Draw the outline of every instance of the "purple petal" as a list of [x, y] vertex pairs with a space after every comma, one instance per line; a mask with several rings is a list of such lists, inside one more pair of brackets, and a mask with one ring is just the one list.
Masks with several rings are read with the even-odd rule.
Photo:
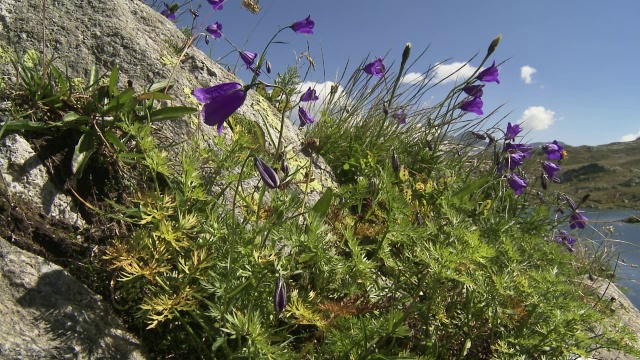
[[195, 89], [192, 93], [196, 100], [202, 103], [209, 103], [212, 99], [228, 93], [232, 91], [241, 89], [243, 87], [238, 83], [233, 82], [231, 83], [225, 83], [205, 88], [199, 88]]
[[310, 19], [310, 14], [308, 17], [302, 20], [294, 22], [290, 27], [291, 27], [294, 32], [298, 33], [309, 34], [313, 34], [313, 29], [315, 25], [314, 21]]
[[478, 115], [483, 115], [482, 106], [483, 106], [483, 102], [480, 97], [475, 97], [470, 100], [468, 100], [462, 103], [460, 107], [463, 111], [472, 112], [477, 114]]

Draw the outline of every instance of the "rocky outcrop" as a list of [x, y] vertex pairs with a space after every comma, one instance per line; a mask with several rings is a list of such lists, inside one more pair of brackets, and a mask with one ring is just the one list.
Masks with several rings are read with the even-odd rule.
[[112, 310], [111, 306], [58, 266], [28, 252], [21, 250], [0, 237], [0, 319], [0, 359], [144, 359], [137, 340], [126, 331]]

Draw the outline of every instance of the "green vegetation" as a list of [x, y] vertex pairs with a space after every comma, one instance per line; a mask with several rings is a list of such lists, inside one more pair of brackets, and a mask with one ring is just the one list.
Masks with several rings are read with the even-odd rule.
[[596, 146], [565, 147], [569, 154], [568, 158], [562, 163], [562, 172], [560, 177], [563, 181], [558, 185], [557, 189], [578, 198], [590, 192], [590, 205], [599, 208], [640, 208], [640, 140], [630, 142], [614, 143]]
[[[314, 125], [306, 132], [308, 152], [324, 157], [336, 175], [336, 182], [316, 203], [305, 203], [310, 174], [295, 186], [279, 171], [283, 186], [269, 190], [251, 165], [253, 156], [275, 160], [281, 156], [265, 149], [279, 149], [274, 138], [268, 146], [255, 146], [255, 136], [265, 132], [249, 126], [236, 127], [232, 139], [218, 138], [216, 152], [197, 142], [168, 150], [152, 137], [153, 123], [191, 114], [197, 109], [173, 106], [159, 108], [157, 100], [168, 100], [172, 97], [159, 91], [166, 82], [138, 94], [119, 83], [117, 67], [102, 77], [94, 70], [83, 86], [74, 86], [51, 62], [15, 56], [16, 83], [2, 87], [2, 99], [12, 103], [3, 131], [70, 137], [72, 160], [69, 178], [77, 182], [87, 181], [86, 171], [104, 171], [116, 178], [92, 209], [93, 216], [124, 225], [121, 235], [109, 243], [101, 266], [116, 273], [112, 298], [144, 340], [150, 355], [160, 358], [266, 358], [277, 359], [452, 358], [485, 359], [540, 358], [558, 359], [586, 355], [597, 346], [639, 353], [629, 345], [636, 337], [611, 318], [608, 305], [584, 289], [578, 279], [583, 274], [596, 272], [609, 261], [594, 254], [575, 255], [554, 241], [552, 205], [567, 206], [556, 194], [541, 194], [546, 203], [533, 196], [515, 196], [506, 178], [496, 174], [494, 163], [503, 151], [495, 144], [474, 155], [465, 146], [447, 142], [453, 135], [480, 127], [485, 119], [469, 120], [459, 108], [465, 97], [460, 89], [474, 81], [473, 77], [455, 87], [446, 98], [427, 110], [419, 109], [420, 99], [429, 88], [428, 82], [398, 87], [410, 54], [407, 49], [397, 74], [387, 70], [388, 83], [357, 71], [343, 82], [343, 91], [326, 103]], [[400, 109], [411, 118], [404, 125], [384, 111], [393, 113]], [[302, 164], [291, 171], [304, 174], [309, 164]], [[274, 307], [285, 293], [286, 308]], [[237, 125], [250, 121], [234, 115]], [[497, 45], [495, 41], [482, 63], [486, 61]], [[268, 98], [277, 105], [284, 99]], [[287, 78], [298, 78], [293, 69]]]

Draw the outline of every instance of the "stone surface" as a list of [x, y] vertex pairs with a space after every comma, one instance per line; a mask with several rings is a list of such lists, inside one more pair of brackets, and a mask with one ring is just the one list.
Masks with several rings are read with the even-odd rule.
[[125, 331], [123, 326], [113, 312], [111, 306], [93, 293], [61, 268], [35, 255], [19, 249], [0, 237], [0, 319], [0, 359], [144, 359], [137, 340]]
[[0, 142], [0, 171], [4, 179], [2, 186], [6, 186], [13, 203], [20, 202], [29, 202], [47, 216], [78, 227], [84, 227], [85, 224], [71, 198], [60, 191], [50, 179], [43, 164], [25, 139], [16, 134], [5, 136]]

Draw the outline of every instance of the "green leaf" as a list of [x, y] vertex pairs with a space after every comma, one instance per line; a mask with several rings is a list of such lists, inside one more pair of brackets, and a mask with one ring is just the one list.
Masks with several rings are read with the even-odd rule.
[[114, 96], [118, 95], [118, 91], [116, 87], [119, 79], [119, 72], [117, 66], [118, 65], [114, 65], [109, 78], [109, 91], [112, 96]]
[[63, 116], [63, 122], [69, 122], [78, 121], [89, 122], [90, 120], [89, 116], [80, 115], [75, 112], [69, 112]]
[[98, 84], [99, 76], [99, 71], [98, 66], [94, 64], [91, 69], [90, 75], [89, 88], [88, 87], [89, 92], [94, 92], [96, 89]]
[[148, 92], [138, 95], [138, 100], [145, 100], [149, 99], [160, 100], [165, 100], [169, 101], [174, 99], [169, 95], [165, 94], [161, 92]]
[[96, 139], [96, 134], [89, 131], [82, 135], [78, 143], [75, 147], [71, 165], [73, 173], [79, 178], [81, 177], [84, 168], [88, 162], [90, 155], [95, 151]]
[[37, 122], [26, 120], [15, 120], [6, 122], [5, 129], [8, 131], [24, 130], [29, 131], [45, 131], [48, 129], [53, 127], [54, 125], [41, 122]]
[[111, 144], [112, 144], [122, 151], [126, 151], [127, 149], [125, 145], [121, 142], [117, 135], [110, 131], [103, 133], [103, 135], [107, 141], [108, 140]]
[[166, 88], [168, 84], [171, 88], [175, 83], [173, 80], [169, 82], [169, 80], [163, 80], [156, 83], [154, 83], [149, 87], [148, 92], [155, 92], [164, 91], [165, 87]]
[[183, 116], [191, 114], [196, 112], [197, 110], [196, 108], [183, 106], [176, 106], [172, 107], [168, 107], [160, 109], [154, 111], [150, 113], [151, 122], [157, 122], [181, 118]]
[[123, 109], [127, 104], [132, 97], [135, 91], [131, 88], [127, 88], [127, 89], [112, 99], [105, 107], [102, 114], [107, 114], [117, 112]]
[[324, 219], [330, 207], [333, 196], [333, 192], [332, 188], [328, 188], [325, 192], [320, 198], [314, 205], [310, 210], [315, 213], [320, 219]]
[[454, 198], [459, 199], [460, 199], [478, 190], [490, 181], [490, 179], [488, 178], [480, 178], [468, 184], [453, 195]]

